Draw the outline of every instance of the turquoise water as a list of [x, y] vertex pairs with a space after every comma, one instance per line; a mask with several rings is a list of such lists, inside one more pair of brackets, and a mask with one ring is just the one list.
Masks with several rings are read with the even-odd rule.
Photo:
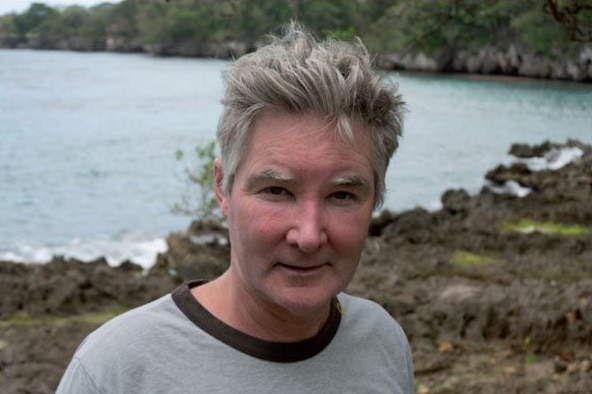
[[[139, 54], [85, 53], [52, 51], [0, 50], [0, 258], [28, 261], [46, 261], [53, 253], [88, 259], [105, 254], [113, 264], [128, 258], [148, 266], [157, 252], [165, 249], [164, 238], [169, 232], [184, 230], [192, 219], [170, 213], [170, 207], [179, 200], [186, 187], [181, 166], [173, 158], [177, 148], [189, 150], [214, 138], [223, 87], [220, 74], [228, 62], [215, 60], [171, 58], [156, 58]], [[399, 211], [419, 206], [436, 209], [443, 190], [461, 187], [476, 193], [483, 184], [483, 176], [488, 169], [509, 160], [506, 153], [513, 142], [539, 143], [548, 139], [559, 143], [573, 137], [592, 144], [592, 85], [521, 80], [505, 81], [393, 73], [408, 104], [404, 138], [387, 174], [388, 192], [385, 208]]]

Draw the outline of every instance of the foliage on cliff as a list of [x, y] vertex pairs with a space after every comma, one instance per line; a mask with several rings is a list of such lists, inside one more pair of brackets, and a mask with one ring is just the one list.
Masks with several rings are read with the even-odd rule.
[[262, 0], [257, 2], [245, 0], [126, 0], [116, 3], [104, 3], [91, 8], [76, 6], [57, 8], [35, 2], [25, 13], [0, 16], [0, 42], [4, 47], [27, 46], [54, 48], [68, 42], [80, 49], [95, 50], [106, 49], [108, 39], [126, 43], [129, 48], [139, 49], [147, 45], [182, 45], [186, 43], [209, 43], [235, 41], [243, 43], [247, 49], [253, 48], [265, 33], [273, 31], [290, 19], [298, 19], [321, 35], [334, 34], [342, 38], [359, 34], [375, 52], [424, 52], [428, 54], [438, 53], [457, 47], [475, 49], [487, 44], [521, 43], [539, 52], [551, 54], [576, 43], [592, 41], [592, 3], [587, 0], [433, 0], [427, 1], [407, 0]]
[[592, 81], [592, 0], [314, 0], [125, 0], [115, 3], [104, 3], [88, 9], [78, 6], [55, 8], [36, 2], [25, 13], [0, 16], [0, 47], [145, 52], [163, 56], [238, 57], [256, 48], [267, 33], [276, 31], [289, 20], [298, 20], [319, 35], [347, 39], [358, 35], [377, 56], [378, 67], [423, 71], [518, 75], [529, 77]]
[[524, 45], [542, 54], [552, 54], [556, 51], [575, 46], [579, 42], [592, 42], [592, 3], [588, 1], [572, 0], [565, 1], [559, 0], [495, 0], [491, 1], [471, 0], [432, 0], [430, 1], [400, 1], [387, 9], [370, 27], [368, 39], [376, 50], [382, 52], [406, 52], [419, 50], [431, 54], [458, 48], [477, 50], [487, 45], [504, 46], [512, 43]]

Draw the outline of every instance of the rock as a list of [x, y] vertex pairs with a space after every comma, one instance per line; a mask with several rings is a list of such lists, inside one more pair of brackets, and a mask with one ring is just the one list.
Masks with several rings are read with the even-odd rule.
[[457, 301], [462, 301], [473, 297], [480, 293], [480, 289], [478, 287], [459, 284], [457, 285], [452, 285], [445, 288], [440, 294], [438, 298], [439, 300], [448, 302]]
[[577, 372], [578, 372], [579, 366], [579, 364], [574, 362], [572, 363], [571, 363], [567, 366], [566, 373], [571, 375]]
[[119, 266], [115, 267], [115, 269], [120, 271], [127, 272], [131, 272], [136, 274], [140, 274], [143, 270], [142, 266], [139, 265], [128, 260], [122, 262]]
[[[592, 230], [592, 147], [573, 141], [559, 145], [548, 142], [536, 146], [516, 145], [511, 150], [519, 157], [539, 157], [553, 148], [572, 146], [582, 149], [582, 157], [559, 169], [533, 172], [520, 166], [503, 167], [492, 171], [492, 180], [518, 180], [533, 187], [533, 192], [523, 198], [496, 194], [485, 189], [477, 195], [470, 195], [463, 190], [450, 190], [442, 196], [443, 208], [435, 213], [419, 208], [400, 213], [387, 212], [374, 219], [359, 269], [347, 291], [374, 300], [397, 319], [409, 337], [416, 365], [417, 387], [432, 392], [477, 392], [484, 394], [503, 392], [588, 393], [592, 383], [591, 363], [592, 355], [592, 237], [589, 233], [573, 235], [508, 230], [504, 225], [525, 220], [573, 225]], [[214, 277], [225, 270], [230, 250], [226, 229], [218, 224], [194, 223], [187, 231], [171, 234], [167, 240], [169, 248], [148, 273], [129, 261], [111, 268], [104, 259], [84, 262], [57, 256], [46, 265], [0, 262], [0, 367], [0, 386], [7, 392], [52, 392], [72, 353], [85, 334], [96, 327], [78, 318], [91, 313], [132, 307], [168, 293], [183, 280]], [[525, 352], [537, 353], [535, 362], [524, 366]], [[26, 325], [12, 325], [25, 319]]]
[[553, 144], [549, 141], [545, 141], [544, 143], [537, 145], [532, 146], [527, 144], [513, 144], [509, 150], [509, 154], [519, 158], [523, 158], [542, 157], [550, 150], [559, 146], [557, 144]]
[[398, 215], [389, 225], [384, 228], [383, 232], [386, 237], [395, 236], [404, 236], [411, 242], [426, 242], [430, 237], [433, 223], [432, 218], [428, 211], [422, 208], [417, 208], [415, 209]]
[[533, 173], [528, 168], [526, 164], [522, 163], [517, 163], [507, 167], [501, 164], [493, 170], [488, 171], [485, 176], [485, 179], [495, 184], [502, 185], [509, 181], [514, 181], [518, 183], [523, 186], [528, 186], [525, 184], [530, 184], [533, 182], [529, 182], [529, 176]]
[[506, 368], [505, 366], [503, 370], [505, 375], [515, 375], [518, 373], [518, 369], [516, 367], [512, 366], [507, 366]]
[[558, 357], [555, 357], [553, 361], [554, 371], [557, 373], [562, 373], [566, 371], [569, 365], [569, 363], [565, 361]]
[[174, 284], [162, 278], [154, 277], [142, 277], [140, 268], [131, 264], [126, 264], [121, 268], [111, 268], [103, 258], [90, 262], [84, 262], [74, 259], [65, 259], [57, 255], [48, 264], [28, 264], [0, 262], [0, 285], [3, 290], [0, 294], [0, 311], [3, 319], [8, 319], [15, 315], [39, 316], [49, 314], [61, 316], [123, 306], [132, 307], [145, 303], [169, 291]]
[[441, 353], [448, 353], [452, 351], [453, 351], [454, 347], [453, 346], [450, 342], [441, 342], [438, 347], [438, 351]]
[[201, 279], [210, 280], [222, 274], [226, 269], [230, 260], [230, 247], [228, 240], [227, 230], [218, 223], [210, 222], [203, 223], [194, 221], [186, 232], [171, 233], [167, 238], [167, 251], [159, 255], [156, 263], [150, 271], [157, 273], [164, 273], [174, 277], [179, 281], [184, 281], [194, 279]]
[[369, 230], [369, 236], [374, 237], [379, 237], [382, 233], [383, 229], [393, 221], [395, 217], [394, 213], [388, 210], [382, 210], [379, 216], [372, 219]]
[[581, 44], [579, 52], [556, 54], [552, 58], [538, 55], [519, 43], [511, 43], [505, 47], [487, 45], [480, 48], [473, 48], [469, 50], [464, 48], [447, 48], [432, 56], [428, 56], [423, 53], [408, 52], [404, 55], [395, 53], [383, 54], [379, 56], [379, 66], [389, 69], [401, 69], [419, 71], [485, 74], [515, 75], [532, 78], [548, 78], [564, 80], [585, 81], [592, 81], [592, 60], [590, 60], [592, 50], [588, 44]]
[[448, 190], [442, 195], [441, 200], [443, 207], [443, 209], [453, 214], [462, 213], [467, 211], [469, 207], [469, 203], [471, 200], [469, 194], [463, 189], [455, 189], [451, 190]]

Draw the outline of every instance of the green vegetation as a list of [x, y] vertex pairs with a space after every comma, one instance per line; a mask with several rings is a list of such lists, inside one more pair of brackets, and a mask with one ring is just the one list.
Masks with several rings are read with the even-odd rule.
[[129, 309], [121, 306], [91, 313], [87, 313], [69, 316], [43, 315], [45, 316], [34, 317], [25, 312], [17, 314], [8, 319], [4, 319], [0, 320], [0, 327], [15, 326], [23, 327], [24, 326], [31, 326], [39, 324], [50, 324], [54, 326], [61, 327], [70, 322], [76, 322], [98, 326], [115, 317], [125, 312]]
[[[173, 212], [193, 216], [202, 221], [208, 221], [212, 220], [218, 222], [222, 220], [218, 207], [214, 185], [214, 165], [216, 142], [212, 141], [204, 145], [198, 145], [195, 149], [195, 159], [197, 159], [197, 163], [194, 167], [186, 165], [184, 170], [189, 186], [180, 203], [176, 203], [172, 208]], [[175, 157], [177, 161], [182, 161], [185, 157], [184, 152], [180, 149], [175, 152]]]
[[475, 254], [467, 251], [459, 250], [461, 251], [456, 251], [451, 255], [450, 260], [455, 265], [465, 268], [476, 266], [486, 265], [497, 261], [492, 257]]
[[525, 353], [524, 360], [525, 365], [529, 365], [535, 362], [536, 357], [535, 354], [531, 348], [531, 338], [530, 336], [526, 336], [524, 340], [523, 347]]
[[322, 36], [334, 36], [343, 40], [358, 34], [377, 53], [424, 53], [441, 58], [460, 48], [476, 52], [486, 45], [504, 47], [514, 44], [548, 56], [555, 56], [573, 50], [579, 43], [592, 41], [592, 2], [587, 0], [347, 0], [136, 0], [126, 0], [116, 3], [105, 3], [89, 8], [74, 6], [56, 8], [35, 2], [25, 13], [0, 16], [0, 45], [5, 47], [64, 48], [90, 50], [144, 50], [152, 47], [155, 53], [185, 54], [208, 53], [207, 48], [220, 43], [239, 42], [246, 51], [253, 49], [268, 32], [273, 32], [291, 19], [298, 20]]
[[584, 226], [576, 225], [569, 225], [551, 222], [552, 221], [540, 222], [524, 219], [517, 222], [505, 222], [500, 225], [500, 229], [503, 231], [512, 232], [529, 233], [538, 232], [545, 234], [550, 234], [566, 236], [577, 236], [589, 234], [590, 230]]

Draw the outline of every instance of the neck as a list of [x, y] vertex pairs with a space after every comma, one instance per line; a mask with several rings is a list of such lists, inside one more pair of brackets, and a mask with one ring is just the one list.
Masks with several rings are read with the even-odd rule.
[[265, 302], [248, 290], [243, 291], [242, 283], [237, 283], [228, 271], [213, 281], [197, 287], [192, 290], [193, 295], [207, 310], [224, 323], [244, 333], [260, 339], [276, 342], [292, 342], [301, 341], [315, 336], [321, 329], [329, 316], [330, 308], [330, 303], [318, 309], [304, 313], [297, 314], [280, 307], [269, 302]]

